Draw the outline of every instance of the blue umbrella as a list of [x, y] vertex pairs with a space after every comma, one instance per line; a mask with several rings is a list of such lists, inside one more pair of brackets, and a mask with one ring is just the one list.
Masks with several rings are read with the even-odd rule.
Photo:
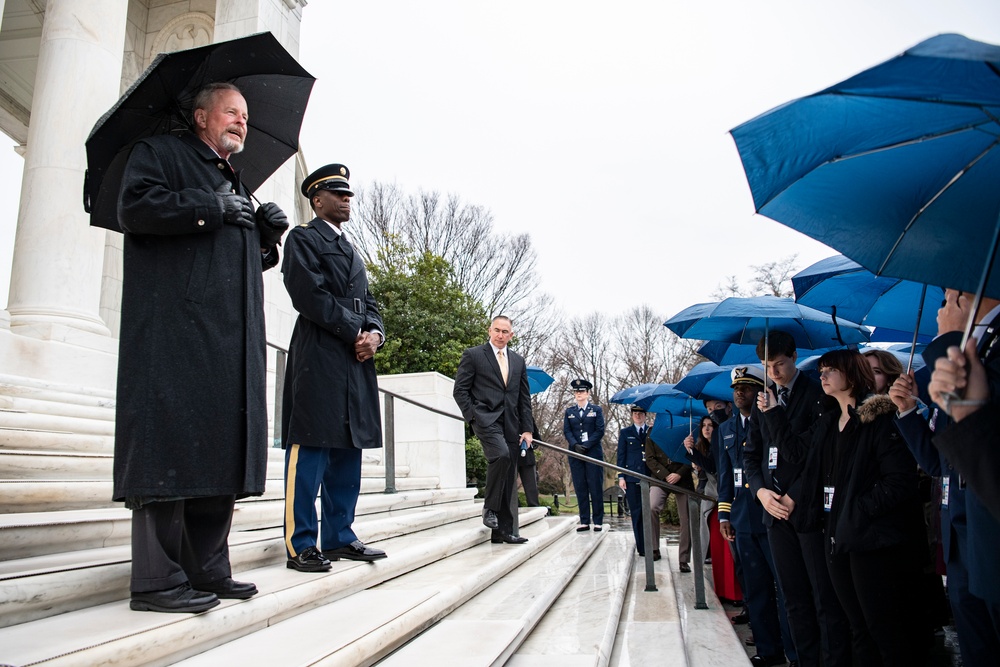
[[755, 344], [770, 330], [782, 330], [793, 336], [797, 347], [810, 349], [825, 348], [838, 344], [857, 344], [868, 340], [868, 334], [858, 324], [797, 304], [793, 300], [767, 296], [746, 298], [732, 297], [719, 302], [699, 304], [687, 308], [663, 323], [681, 337], [744, 344]]
[[991, 275], [1000, 225], [1000, 47], [951, 34], [933, 37], [889, 60], [822, 91], [778, 107], [732, 130], [758, 212], [831, 246], [877, 274], [1000, 297], [1000, 276]]
[[657, 383], [646, 383], [624, 389], [616, 393], [611, 397], [610, 402], [617, 404], [631, 404], [641, 397], [644, 396], [659, 386]]
[[656, 415], [654, 423], [649, 433], [649, 437], [660, 447], [669, 458], [675, 461], [684, 462], [686, 451], [683, 445], [684, 439], [693, 432], [687, 421], [679, 422], [666, 413], [661, 413]]
[[737, 365], [720, 365], [710, 361], [700, 363], [693, 367], [675, 386], [677, 390], [682, 391], [700, 400], [715, 399], [728, 401], [732, 400], [732, 390], [728, 387], [730, 383], [726, 382], [724, 391], [719, 392], [719, 387], [715, 386], [707, 392], [706, 387], [719, 377], [728, 380], [731, 376], [731, 371]]
[[[892, 340], [898, 341], [912, 338], [920, 311], [920, 327], [916, 329], [920, 342], [929, 342], [937, 334], [936, 307], [944, 298], [944, 289], [916, 282], [876, 275], [847, 257], [840, 255], [819, 261], [791, 278], [797, 302], [825, 312], [835, 312], [846, 319], [876, 328], [873, 339], [888, 340], [887, 336], [895, 336]], [[921, 308], [925, 304], [935, 304], [935, 308]]]
[[708, 414], [703, 405], [695, 401], [690, 394], [677, 390], [673, 384], [660, 384], [658, 388], [637, 399], [634, 403], [650, 412], [658, 413], [663, 412], [670, 412], [675, 418], [699, 416]]
[[539, 393], [545, 390], [554, 382], [554, 378], [541, 368], [536, 366], [527, 366], [526, 369], [528, 377], [529, 391], [532, 394]]
[[707, 341], [698, 348], [697, 353], [702, 356], [719, 365], [728, 365], [750, 363], [758, 363], [759, 359], [756, 354], [756, 345], [738, 345], [722, 341]]

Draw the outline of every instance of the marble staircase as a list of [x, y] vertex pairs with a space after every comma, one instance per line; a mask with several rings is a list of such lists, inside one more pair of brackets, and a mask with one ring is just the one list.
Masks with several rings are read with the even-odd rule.
[[303, 665], [480, 665], [561, 666], [652, 664], [633, 639], [654, 634], [662, 650], [647, 655], [695, 667], [747, 663], [737, 639], [734, 651], [699, 651], [686, 645], [683, 605], [698, 615], [698, 626], [713, 618], [716, 632], [733, 634], [720, 604], [715, 612], [695, 612], [673, 585], [666, 558], [658, 564], [658, 593], [643, 593], [630, 531], [577, 534], [575, 517], [548, 517], [544, 508], [521, 509], [521, 534], [530, 539], [525, 545], [491, 544], [472, 488], [446, 488], [424, 467], [417, 477], [406, 464], [395, 467], [397, 494], [384, 494], [384, 469], [375, 462], [365, 464], [355, 527], [361, 539], [386, 550], [390, 558], [373, 563], [335, 562], [330, 573], [304, 574], [285, 568], [282, 538], [282, 461], [280, 449], [270, 452], [267, 494], [238, 502], [229, 543], [235, 578], [255, 582], [261, 593], [246, 601], [230, 601], [199, 615], [138, 613], [128, 610], [130, 513], [109, 500], [115, 399], [81, 387], [56, 386], [0, 375], [0, 665]]

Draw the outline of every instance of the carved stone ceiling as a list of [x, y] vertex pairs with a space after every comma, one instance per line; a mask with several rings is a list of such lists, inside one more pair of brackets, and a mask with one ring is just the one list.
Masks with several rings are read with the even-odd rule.
[[0, 4], [3, 8], [3, 17], [0, 26], [0, 130], [20, 143], [26, 143], [28, 125], [32, 100], [45, 0], [4, 0]]

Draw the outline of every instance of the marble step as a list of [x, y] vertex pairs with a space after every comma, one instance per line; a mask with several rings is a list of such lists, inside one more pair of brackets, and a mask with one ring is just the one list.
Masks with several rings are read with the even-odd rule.
[[[506, 665], [525, 667], [562, 667], [607, 666], [612, 651], [628, 583], [634, 567], [634, 540], [631, 531], [616, 531], [611, 533], [597, 554], [587, 562], [527, 637], [507, 660]], [[664, 664], [673, 664], [667, 659]]]
[[[42, 618], [128, 597], [130, 562], [130, 545], [83, 551], [69, 552], [0, 563], [0, 627], [25, 623]], [[355, 522], [355, 530], [364, 542], [380, 542], [405, 535], [479, 517], [482, 507], [472, 502], [461, 502], [361, 517]], [[230, 533], [230, 556], [235, 574], [271, 565], [283, 567], [286, 557], [281, 527], [268, 530]]]
[[[115, 508], [22, 513], [0, 515], [0, 562], [65, 551], [69, 548], [76, 550], [92, 549], [129, 544], [132, 513], [119, 504]], [[475, 489], [461, 488], [405, 491], [395, 494], [373, 493], [360, 495], [356, 512], [357, 517], [394, 510], [471, 500], [476, 493]], [[282, 526], [284, 517], [284, 505], [281, 499], [263, 501], [251, 497], [237, 502], [233, 519], [233, 530], [257, 530]]]
[[23, 450], [46, 451], [59, 453], [66, 452], [74, 452], [111, 455], [114, 450], [114, 435], [81, 434], [66, 432], [57, 432], [43, 430], [0, 428], [0, 450]]
[[[513, 570], [378, 663], [378, 667], [403, 667], [453, 664], [474, 667], [504, 664], [561, 596], [571, 593], [569, 587], [593, 561], [603, 561], [609, 557], [608, 543], [616, 541], [608, 532], [580, 534], [571, 529], [544, 551]], [[394, 590], [402, 588], [395, 580], [378, 587]], [[618, 549], [611, 549], [610, 558], [618, 558]], [[594, 613], [602, 613], [604, 609], [595, 609]], [[415, 582], [403, 590], [411, 588], [419, 582]]]
[[111, 420], [86, 418], [28, 412], [18, 412], [7, 410], [0, 410], [0, 428], [15, 430], [29, 430], [74, 433], [90, 435], [114, 436], [115, 422]]
[[18, 399], [22, 398], [93, 407], [115, 409], [115, 392], [96, 388], [47, 382], [42, 380], [20, 376], [14, 376], [0, 373], [0, 396], [12, 399]]
[[60, 400], [48, 400], [43, 397], [18, 395], [13, 396], [3, 394], [0, 386], [0, 412], [26, 413], [81, 418], [114, 422], [115, 418], [115, 410], [114, 401], [107, 401], [107, 405], [82, 404], [75, 402], [68, 402]]
[[[178, 663], [186, 667], [197, 667], [221, 664], [303, 666], [309, 665], [352, 666], [370, 665], [448, 613], [521, 568], [551, 565], [553, 550], [572, 531], [573, 520], [565, 517], [555, 517], [524, 526], [522, 533], [530, 541], [523, 545], [493, 545], [488, 541], [337, 602], [296, 617]], [[463, 658], [432, 662], [436, 665], [475, 665]], [[574, 570], [588, 552], [577, 550], [570, 565]], [[462, 637], [452, 636], [449, 641], [460, 642]], [[565, 570], [561, 564], [554, 569]]]
[[[39, 512], [121, 507], [120, 503], [112, 501], [113, 482], [107, 479], [74, 480], [45, 480], [41, 479], [19, 480], [0, 479], [0, 513]], [[438, 488], [439, 477], [403, 477], [396, 479], [396, 489], [400, 491]], [[284, 494], [284, 481], [282, 476], [267, 478], [263, 500], [282, 498]], [[361, 493], [382, 493], [385, 489], [384, 479], [363, 477], [361, 481]]]
[[[508, 545], [489, 545], [489, 532], [477, 517], [386, 540], [377, 544], [389, 553], [389, 558], [372, 563], [337, 561], [329, 573], [300, 573], [276, 564], [240, 573], [241, 578], [255, 582], [261, 593], [246, 601], [229, 600], [199, 615], [130, 612], [126, 599], [0, 629], [0, 661], [17, 665], [29, 664], [56, 667], [101, 665], [115, 667], [168, 665], [252, 633], [262, 634], [282, 621], [341, 600], [423, 566], [443, 560], [485, 542], [486, 549], [479, 557], [483, 561], [494, 548], [501, 552], [503, 565], [512, 557], [528, 558], [530, 550]], [[335, 622], [329, 622], [308, 638], [360, 627], [394, 597], [391, 593], [376, 601], [359, 598], [343, 607]], [[525, 527], [543, 517], [545, 508], [533, 508], [520, 514]], [[257, 660], [251, 664], [284, 665], [288, 663]], [[294, 643], [304, 644], [300, 634]]]

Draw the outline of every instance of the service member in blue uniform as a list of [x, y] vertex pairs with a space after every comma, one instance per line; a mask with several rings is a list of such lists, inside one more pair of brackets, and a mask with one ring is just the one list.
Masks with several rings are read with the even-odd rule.
[[745, 366], [732, 369], [733, 404], [737, 409], [732, 417], [719, 426], [717, 469], [720, 531], [726, 539], [735, 542], [743, 570], [744, 598], [747, 605], [757, 651], [751, 659], [752, 665], [779, 665], [784, 663], [786, 653], [790, 661], [796, 662], [795, 651], [787, 627], [782, 597], [776, 583], [773, 561], [762, 516], [762, 507], [752, 493], [744, 471], [744, 451], [750, 428], [750, 414], [758, 393], [764, 386], [764, 371], [759, 367]]
[[[618, 467], [649, 476], [650, 472], [645, 462], [644, 453], [644, 442], [649, 429], [646, 424], [647, 412], [641, 407], [634, 404], [631, 408], [632, 425], [620, 430], [617, 449], [617, 463]], [[640, 556], [644, 556], [644, 533], [642, 517], [642, 506], [639, 479], [620, 473], [618, 477], [620, 487], [625, 492], [636, 543], [636, 548]]]
[[[563, 432], [571, 450], [592, 458], [603, 460], [603, 450], [601, 444], [605, 429], [605, 423], [602, 408], [589, 402], [592, 383], [584, 379], [575, 379], [570, 383], [576, 403], [565, 410]], [[569, 462], [572, 480], [579, 508], [580, 524], [576, 531], [581, 532], [590, 530], [592, 517], [595, 532], [602, 530], [604, 513], [603, 504], [603, 492], [604, 472], [601, 466], [570, 457]]]
[[[362, 449], [382, 447], [374, 353], [384, 342], [384, 329], [376, 301], [370, 293], [363, 260], [343, 234], [342, 225], [350, 219], [349, 171], [343, 164], [329, 164], [310, 174], [301, 185], [302, 194], [307, 197], [317, 218], [292, 229], [285, 238], [284, 283], [298, 315], [292, 334], [286, 369], [282, 413], [282, 446], [285, 450], [285, 542], [288, 568], [309, 572], [330, 570], [330, 560], [344, 559], [370, 561], [386, 557], [386, 552], [363, 545], [352, 528], [360, 488]], [[319, 540], [315, 502], [321, 488], [322, 532]]]

